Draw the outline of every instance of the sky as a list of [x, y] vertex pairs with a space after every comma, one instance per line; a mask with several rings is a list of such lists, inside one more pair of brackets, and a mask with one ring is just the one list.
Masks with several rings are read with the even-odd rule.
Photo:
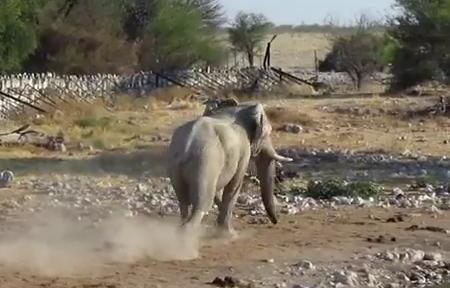
[[349, 24], [358, 15], [364, 13], [369, 15], [378, 19], [391, 12], [391, 7], [395, 0], [220, 0], [226, 11], [228, 18], [231, 19], [240, 11], [259, 13], [264, 14], [269, 20], [278, 25], [287, 24], [298, 25], [303, 23], [308, 24], [324, 24], [324, 20], [332, 17], [333, 20], [337, 20], [339, 24]]

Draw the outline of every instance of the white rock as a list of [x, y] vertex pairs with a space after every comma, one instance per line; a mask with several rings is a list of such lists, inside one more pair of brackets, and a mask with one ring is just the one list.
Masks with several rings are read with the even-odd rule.
[[425, 253], [423, 258], [422, 258], [423, 260], [436, 261], [442, 261], [443, 258], [441, 254], [437, 252], [433, 252], [429, 253]]
[[352, 287], [357, 286], [359, 285], [358, 276], [355, 272], [349, 271], [337, 271], [333, 274], [333, 278], [334, 282], [350, 286]]
[[409, 257], [410, 262], [414, 263], [423, 260], [425, 256], [425, 252], [420, 250], [408, 249], [407, 248], [407, 253]]
[[302, 269], [309, 270], [315, 270], [316, 267], [312, 264], [312, 262], [305, 260], [304, 260], [300, 262], [295, 265], [296, 266]]

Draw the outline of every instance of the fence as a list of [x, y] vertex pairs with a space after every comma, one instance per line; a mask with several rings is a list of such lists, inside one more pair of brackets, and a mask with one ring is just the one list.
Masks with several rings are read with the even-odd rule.
[[89, 102], [99, 97], [108, 98], [116, 97], [121, 94], [144, 95], [157, 88], [175, 85], [190, 88], [198, 95], [214, 96], [215, 94], [227, 89], [255, 89], [270, 90], [281, 82], [289, 82], [314, 86], [314, 83], [324, 83], [331, 86], [351, 83], [350, 79], [342, 73], [322, 73], [316, 74], [314, 70], [294, 70], [290, 74], [278, 69], [250, 68], [236, 68], [227, 70], [186, 70], [167, 73], [159, 72], [142, 72], [131, 75], [99, 74], [95, 75], [57, 75], [52, 73], [4, 75], [0, 76], [0, 118], [6, 118], [27, 106], [40, 112], [47, 112], [42, 107], [56, 107], [62, 101], [85, 101]]

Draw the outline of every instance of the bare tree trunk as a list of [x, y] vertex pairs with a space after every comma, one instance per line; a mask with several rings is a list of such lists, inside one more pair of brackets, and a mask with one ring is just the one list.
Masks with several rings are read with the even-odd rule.
[[362, 89], [361, 88], [363, 80], [364, 75], [360, 72], [356, 72], [356, 78], [357, 82], [356, 84], [358, 91]]
[[250, 68], [251, 67], [254, 67], [254, 55], [253, 51], [247, 51], [247, 55], [249, 63]]
[[358, 75], [357, 78], [356, 88], [359, 90], [361, 90], [362, 83], [362, 79], [360, 75]]

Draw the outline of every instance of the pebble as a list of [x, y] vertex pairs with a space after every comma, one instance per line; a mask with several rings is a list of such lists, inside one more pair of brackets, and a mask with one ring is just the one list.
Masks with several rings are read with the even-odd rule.
[[5, 170], [0, 172], [0, 188], [4, 188], [10, 186], [14, 179], [14, 174], [12, 171], [8, 170]]
[[280, 129], [282, 131], [290, 133], [297, 134], [301, 133], [304, 130], [302, 126], [300, 125], [289, 123], [288, 124], [284, 124]]
[[441, 261], [443, 258], [441, 254], [436, 252], [432, 253], [425, 253], [424, 258], [423, 256], [423, 260], [437, 261]]
[[352, 287], [359, 285], [359, 282], [357, 273], [350, 271], [336, 271], [333, 275], [333, 281], [336, 283], [338, 283]]
[[315, 267], [312, 262], [305, 260], [304, 260], [300, 262], [295, 265], [297, 267], [302, 268], [300, 269], [311, 270], [315, 270]]

